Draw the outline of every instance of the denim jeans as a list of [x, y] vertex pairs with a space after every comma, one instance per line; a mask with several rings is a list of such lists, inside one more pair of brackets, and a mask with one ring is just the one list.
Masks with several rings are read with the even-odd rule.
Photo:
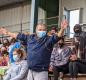
[[69, 64], [69, 69], [70, 77], [73, 78], [77, 78], [78, 70], [77, 62], [75, 61], [71, 62]]
[[59, 74], [61, 71], [64, 75], [65, 74], [69, 72], [69, 63], [66, 64], [61, 66], [54, 66], [53, 71], [54, 76], [54, 80], [58, 80]]
[[76, 78], [78, 74], [79, 73], [86, 74], [86, 62], [78, 61], [72, 61], [74, 62], [70, 62], [69, 67], [69, 71], [72, 78]]

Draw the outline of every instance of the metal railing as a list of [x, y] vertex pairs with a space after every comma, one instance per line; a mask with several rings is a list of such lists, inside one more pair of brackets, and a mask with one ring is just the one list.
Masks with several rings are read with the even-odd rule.
[[[17, 24], [10, 25], [4, 26], [3, 27], [12, 32], [16, 32], [17, 33], [22, 32], [22, 33], [31, 31], [30, 30], [30, 22], [28, 21], [29, 22], [24, 22]], [[58, 18], [60, 17], [56, 16], [53, 16], [55, 17], [51, 17], [43, 19], [40, 19], [39, 18], [38, 23], [42, 23], [47, 25], [48, 26], [48, 30], [50, 30], [51, 27], [54, 26], [58, 27]], [[0, 38], [5, 38], [9, 36], [4, 35], [0, 35]]]

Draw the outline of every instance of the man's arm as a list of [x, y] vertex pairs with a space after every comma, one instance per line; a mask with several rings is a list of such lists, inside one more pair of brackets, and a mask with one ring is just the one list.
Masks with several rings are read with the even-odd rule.
[[14, 38], [17, 38], [18, 33], [14, 33], [10, 32], [4, 28], [0, 28], [0, 34], [7, 35]]
[[27, 35], [20, 33], [14, 33], [10, 32], [4, 28], [0, 28], [0, 34], [7, 35], [13, 38], [16, 38], [22, 41], [25, 41], [26, 43], [27, 39]]
[[65, 21], [61, 22], [61, 28], [59, 32], [57, 32], [59, 33], [51, 36], [50, 35], [50, 39], [49, 40], [52, 45], [56, 44], [59, 40], [61, 36], [62, 37], [64, 33], [64, 30], [68, 27], [68, 23], [65, 19]]
[[64, 33], [64, 31], [68, 26], [68, 22], [65, 20], [61, 22], [61, 28], [57, 35], [59, 36], [57, 37], [62, 37]]

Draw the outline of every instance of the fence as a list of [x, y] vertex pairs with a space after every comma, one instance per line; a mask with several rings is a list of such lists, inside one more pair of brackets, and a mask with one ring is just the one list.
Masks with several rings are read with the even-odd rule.
[[[30, 22], [29, 21], [27, 22], [23, 22], [19, 24], [16, 24], [4, 26], [4, 28], [5, 28], [10, 31], [13, 32], [15, 32], [20, 33], [18, 32], [26, 33], [30, 32]], [[54, 26], [58, 28], [58, 16], [53, 16], [55, 17], [51, 17], [43, 19], [39, 19], [38, 22], [38, 23], [42, 23], [47, 25], [48, 27], [48, 32], [50, 30], [52, 26]], [[0, 37], [1, 39], [9, 37], [5, 35], [0, 35]]]

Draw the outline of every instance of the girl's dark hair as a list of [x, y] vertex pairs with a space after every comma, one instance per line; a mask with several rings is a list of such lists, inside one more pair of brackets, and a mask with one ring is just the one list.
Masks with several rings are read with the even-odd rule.
[[11, 43], [15, 43], [17, 40], [14, 38], [12, 38], [10, 42]]

